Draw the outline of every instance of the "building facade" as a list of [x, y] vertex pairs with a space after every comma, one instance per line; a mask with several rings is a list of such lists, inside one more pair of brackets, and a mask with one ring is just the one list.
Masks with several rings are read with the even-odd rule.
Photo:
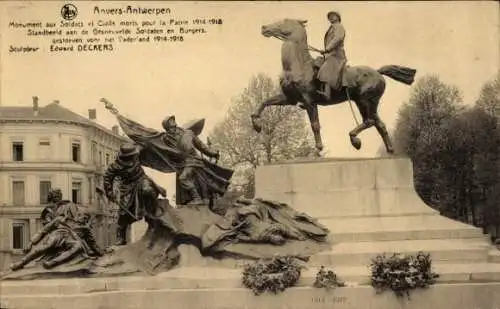
[[41, 226], [40, 213], [47, 203], [47, 194], [51, 188], [60, 188], [64, 198], [90, 209], [94, 215], [94, 225], [98, 243], [104, 247], [114, 242], [113, 214], [96, 193], [96, 187], [102, 187], [103, 175], [107, 166], [113, 162], [122, 143], [129, 140], [120, 135], [116, 126], [110, 130], [96, 123], [96, 109], [89, 110], [88, 118], [81, 116], [62, 106], [56, 101], [43, 107], [38, 106], [38, 98], [34, 96], [32, 107], [0, 107], [0, 257], [2, 270], [22, 255], [22, 251]]

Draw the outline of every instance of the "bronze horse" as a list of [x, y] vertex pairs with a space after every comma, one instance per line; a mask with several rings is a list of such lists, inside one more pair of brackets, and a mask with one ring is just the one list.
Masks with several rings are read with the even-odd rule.
[[294, 19], [285, 19], [272, 24], [262, 26], [262, 35], [269, 37], [275, 37], [283, 41], [281, 52], [283, 72], [280, 81], [282, 93], [268, 99], [261, 104], [255, 113], [251, 115], [253, 127], [257, 132], [261, 132], [260, 116], [264, 109], [269, 106], [298, 105], [307, 111], [314, 136], [317, 151], [319, 152], [323, 149], [317, 105], [326, 106], [333, 105], [352, 100], [357, 106], [362, 117], [362, 123], [349, 132], [350, 140], [353, 147], [359, 150], [361, 146], [361, 140], [357, 137], [362, 131], [375, 126], [384, 142], [387, 152], [392, 154], [394, 150], [384, 122], [379, 118], [377, 110], [380, 100], [384, 93], [386, 85], [383, 75], [408, 85], [413, 83], [416, 70], [402, 66], [388, 65], [376, 70], [367, 66], [347, 66], [343, 73], [348, 83], [348, 91], [343, 92], [333, 91], [331, 100], [327, 101], [317, 91], [319, 83], [316, 77], [322, 57], [313, 60], [309, 52], [310, 48], [307, 41], [307, 34], [305, 28], [306, 21]]

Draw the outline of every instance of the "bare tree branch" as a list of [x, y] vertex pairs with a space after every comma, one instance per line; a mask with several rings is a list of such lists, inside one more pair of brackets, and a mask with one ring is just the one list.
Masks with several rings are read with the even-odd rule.
[[269, 77], [263, 74], [259, 74], [251, 78], [248, 85], [232, 103], [224, 119], [210, 132], [210, 138], [214, 146], [221, 151], [221, 161], [234, 168], [247, 169], [243, 174], [249, 183], [253, 183], [253, 172], [262, 162], [270, 163], [282, 160], [289, 160], [301, 156], [308, 156], [314, 152], [314, 146], [312, 142], [311, 134], [305, 113], [300, 109], [293, 106], [286, 106], [270, 107], [263, 112], [261, 117], [263, 126], [262, 132], [258, 134], [252, 127], [250, 116], [264, 100], [279, 93], [279, 83], [275, 82]]

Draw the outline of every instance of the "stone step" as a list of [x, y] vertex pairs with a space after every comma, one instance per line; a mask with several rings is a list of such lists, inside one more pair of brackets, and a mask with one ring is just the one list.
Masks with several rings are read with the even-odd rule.
[[[241, 288], [242, 269], [236, 269], [198, 267], [185, 267], [172, 270], [153, 277], [142, 277], [138, 276], [130, 277], [86, 278], [40, 280], [32, 281], [1, 281], [2, 298], [8, 297], [28, 297], [37, 295], [50, 296], [97, 293], [101, 292], [147, 290], [163, 290], [170, 289], [174, 290], [191, 289], [222, 289]], [[433, 270], [440, 275], [438, 282], [469, 282], [500, 281], [500, 264], [484, 263], [451, 264], [447, 263], [433, 263]], [[346, 282], [348, 286], [356, 286], [370, 284], [370, 274], [369, 265], [364, 266], [345, 266], [330, 268], [337, 273], [340, 280]], [[297, 286], [304, 287], [311, 287], [319, 267], [309, 267], [304, 270]]]
[[379, 254], [385, 253], [390, 256], [395, 252], [408, 255], [422, 251], [431, 254], [433, 261], [445, 263], [487, 262], [490, 248], [489, 244], [485, 243], [483, 238], [478, 238], [467, 241], [457, 239], [447, 240], [442, 239], [428, 240], [383, 241], [379, 242], [371, 242], [341, 243], [334, 245], [332, 250], [323, 252], [312, 256], [308, 264], [316, 266], [327, 265], [334, 265], [338, 266], [349, 265], [367, 265], [375, 257]]
[[469, 281], [462, 283], [438, 283], [427, 289], [418, 289], [411, 292], [411, 299], [403, 298], [397, 298], [390, 290], [378, 295], [371, 286], [350, 286], [331, 290], [309, 287], [294, 287], [276, 295], [269, 293], [256, 296], [250, 290], [243, 288], [194, 289], [168, 289], [160, 288], [152, 290], [139, 289], [124, 291], [95, 292], [80, 294], [58, 295], [45, 294], [7, 295], [0, 295], [1, 308], [16, 309], [65, 309], [69, 308], [76, 309], [161, 309], [165, 308], [174, 309], [322, 309], [338, 308], [347, 309], [367, 308], [372, 309], [410, 309], [433, 308], [445, 309], [468, 308], [481, 308], [496, 309], [500, 301], [500, 282], [490, 282], [474, 283]]
[[495, 246], [491, 246], [489, 249], [488, 254], [488, 262], [493, 263], [500, 263], [500, 250], [498, 250]]
[[330, 229], [330, 236], [332, 241], [337, 243], [342, 242], [361, 242], [407, 240], [436, 239], [462, 239], [484, 237], [481, 229], [437, 215], [428, 215], [424, 216], [409, 216], [387, 217], [363, 217], [357, 218], [325, 219], [318, 221]]

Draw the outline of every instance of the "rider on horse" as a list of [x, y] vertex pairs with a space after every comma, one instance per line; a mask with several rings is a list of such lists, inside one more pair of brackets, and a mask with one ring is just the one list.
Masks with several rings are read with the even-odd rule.
[[331, 24], [325, 35], [324, 41], [325, 49], [321, 53], [325, 56], [325, 60], [318, 72], [318, 78], [323, 84], [323, 91], [321, 93], [327, 100], [331, 100], [331, 87], [336, 91], [341, 91], [345, 86], [342, 79], [343, 71], [347, 62], [344, 46], [345, 30], [341, 23], [341, 17], [339, 13], [332, 11], [327, 14], [327, 18]]

